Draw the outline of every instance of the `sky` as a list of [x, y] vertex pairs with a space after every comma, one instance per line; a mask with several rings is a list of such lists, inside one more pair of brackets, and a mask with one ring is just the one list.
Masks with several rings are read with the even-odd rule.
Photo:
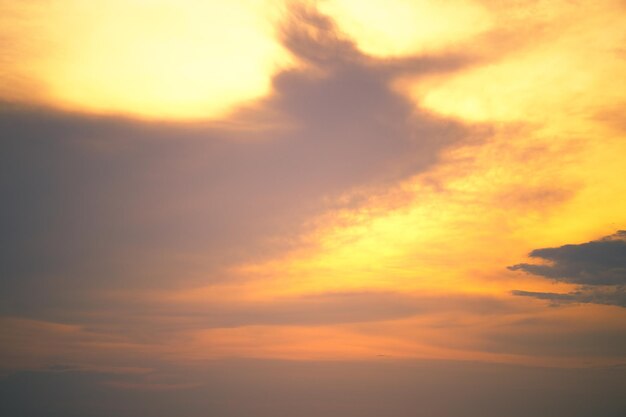
[[234, 0], [230, 2], [190, 0], [0, 0], [0, 414], [12, 416], [342, 416], [465, 416], [624, 416], [626, 411], [626, 247], [626, 4], [620, 0], [367, 0]]

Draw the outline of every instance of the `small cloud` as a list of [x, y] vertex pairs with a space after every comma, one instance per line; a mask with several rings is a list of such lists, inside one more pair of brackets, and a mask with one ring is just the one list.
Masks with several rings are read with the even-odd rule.
[[523, 263], [507, 267], [511, 270], [521, 270], [531, 274], [541, 276], [558, 281], [584, 285], [621, 285], [626, 284], [626, 230], [621, 230], [614, 234], [597, 240], [581, 244], [570, 244], [555, 248], [545, 248], [533, 250], [529, 256], [533, 258], [538, 258], [551, 262], [547, 265], [542, 265]]
[[582, 244], [569, 244], [554, 248], [535, 249], [528, 255], [533, 258], [538, 258], [548, 262], [547, 264], [536, 264], [522, 263], [507, 267], [515, 271], [520, 270], [530, 274], [544, 277], [551, 280], [580, 285], [575, 291], [565, 294], [542, 292], [534, 292], [515, 290], [511, 293], [520, 296], [528, 296], [540, 299], [549, 300], [554, 304], [571, 303], [589, 303], [614, 305], [626, 307], [626, 230], [619, 230], [615, 234]]

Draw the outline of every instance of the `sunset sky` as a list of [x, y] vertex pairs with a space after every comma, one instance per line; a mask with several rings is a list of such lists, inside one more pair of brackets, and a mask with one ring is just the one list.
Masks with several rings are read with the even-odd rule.
[[626, 415], [626, 162], [626, 3], [621, 0], [316, 0], [0, 0], [0, 414], [4, 416], [359, 417], [620, 417]]

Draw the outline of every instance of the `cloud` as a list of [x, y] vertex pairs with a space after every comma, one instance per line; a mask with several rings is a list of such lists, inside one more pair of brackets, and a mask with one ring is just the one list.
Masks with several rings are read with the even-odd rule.
[[215, 329], [233, 329], [253, 326], [314, 328], [324, 326], [387, 322], [415, 317], [425, 317], [451, 314], [461, 314], [467, 317], [491, 317], [513, 313], [519, 311], [519, 306], [509, 300], [488, 296], [460, 294], [426, 294], [385, 291], [345, 291], [312, 294], [256, 300], [237, 299], [202, 301], [181, 300], [177, 301], [153, 299], [143, 301], [132, 296], [122, 300], [110, 300], [106, 308], [95, 303], [92, 309], [87, 309], [72, 317], [74, 323], [95, 334], [106, 334], [123, 335], [134, 342], [151, 344], [166, 339], [175, 339], [184, 334]]
[[50, 321], [44, 321], [10, 317], [0, 317], [0, 325], [3, 330], [0, 340], [0, 370], [35, 369], [53, 372], [96, 372], [112, 374], [141, 373], [149, 371], [150, 366], [143, 366], [147, 362], [139, 359], [153, 353], [159, 348], [132, 342], [123, 336], [86, 331], [83, 326], [63, 324]]
[[555, 248], [543, 248], [534, 250], [528, 255], [533, 258], [539, 258], [552, 263], [548, 265], [542, 265], [523, 263], [507, 267], [511, 270], [521, 270], [531, 274], [545, 277], [553, 280], [584, 285], [619, 285], [626, 284], [626, 231], [621, 230], [614, 234], [594, 241], [581, 244], [570, 244]]
[[449, 311], [462, 311], [468, 314], [487, 315], [512, 311], [513, 307], [496, 298], [484, 296], [467, 296], [456, 294], [433, 296], [377, 291], [369, 292], [345, 292], [314, 294], [275, 300], [263, 303], [251, 303], [232, 306], [228, 305], [217, 306], [196, 313], [202, 325], [209, 327], [231, 327], [253, 325], [312, 325], [366, 322], [400, 319], [422, 314], [432, 314]]
[[545, 292], [513, 291], [513, 295], [532, 297], [540, 299], [549, 300], [555, 304], [566, 303], [585, 303], [608, 304], [626, 307], [626, 231], [622, 230], [600, 239], [581, 244], [569, 244], [554, 248], [544, 248], [534, 250], [528, 255], [533, 258], [537, 258], [550, 262], [546, 264], [534, 264], [522, 263], [507, 267], [514, 271], [519, 270], [555, 281], [580, 285], [577, 290], [566, 294], [562, 294]]
[[623, 286], [615, 287], [611, 287], [605, 286], [601, 288], [596, 288], [595, 287], [581, 287], [576, 291], [567, 293], [537, 292], [517, 290], [513, 290], [512, 294], [518, 296], [533, 297], [538, 299], [550, 301], [553, 305], [557, 305], [571, 303], [589, 303], [611, 305], [626, 307], [626, 291]]
[[352, 191], [383, 189], [434, 166], [442, 150], [473, 134], [467, 126], [426, 113], [391, 88], [391, 81], [399, 75], [451, 71], [465, 64], [462, 58], [449, 56], [380, 60], [361, 54], [350, 41], [336, 32], [331, 20], [312, 10], [295, 8], [283, 32], [283, 42], [303, 64], [296, 69], [286, 70], [274, 76], [272, 94], [219, 121], [198, 123], [166, 123], [104, 117], [7, 105], [0, 113], [0, 190], [6, 203], [0, 207], [2, 277], [0, 284], [2, 314], [37, 314], [58, 306], [70, 307], [86, 301], [77, 293], [111, 288], [174, 287], [222, 281], [232, 278], [225, 270], [236, 262], [261, 260], [296, 243], [308, 220], [340, 206], [340, 197]]
[[[66, 308], [50, 314], [45, 321], [0, 317], [0, 324], [4, 331], [0, 338], [0, 369], [43, 369], [56, 372], [79, 371], [114, 373], [142, 372], [164, 358], [174, 355], [184, 358], [185, 354], [213, 356], [238, 354], [243, 355], [256, 355], [272, 346], [280, 346], [282, 338], [301, 344], [301, 339], [325, 332], [337, 335], [343, 340], [355, 336], [341, 331], [348, 328], [387, 324], [412, 318], [438, 318], [446, 322], [450, 315], [461, 315], [466, 318], [496, 318], [519, 312], [519, 306], [506, 299], [468, 294], [447, 294], [431, 295], [376, 291], [311, 294], [277, 298], [268, 300], [182, 301], [173, 303], [166, 300], [143, 300], [131, 296], [124, 301], [111, 300], [105, 306], [94, 303], [91, 309], [86, 308], [68, 313]], [[364, 347], [377, 346], [377, 338], [385, 334], [377, 327], [374, 337], [365, 337]], [[242, 346], [239, 337], [252, 337], [254, 349], [250, 350], [248, 345]], [[341, 350], [341, 343], [330, 342], [329, 347]], [[202, 334], [210, 335], [206, 346], [202, 345]], [[220, 343], [230, 346], [225, 353], [220, 350]], [[291, 350], [282, 345], [284, 355]], [[62, 320], [73, 324], [59, 324]]]

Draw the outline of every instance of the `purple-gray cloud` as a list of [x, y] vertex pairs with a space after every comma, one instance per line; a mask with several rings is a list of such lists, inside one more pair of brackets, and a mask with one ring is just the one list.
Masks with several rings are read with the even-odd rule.
[[623, 286], [617, 287], [606, 286], [602, 287], [583, 286], [574, 291], [566, 293], [538, 292], [515, 290], [512, 291], [512, 295], [530, 297], [549, 301], [554, 305], [573, 303], [587, 303], [611, 305], [626, 307], [626, 292]]
[[551, 262], [547, 264], [533, 264], [523, 263], [507, 267], [511, 270], [520, 270], [530, 274], [544, 277], [551, 280], [570, 283], [579, 285], [577, 290], [566, 294], [522, 291], [518, 290], [513, 291], [514, 295], [538, 298], [550, 301], [554, 304], [569, 303], [590, 303], [616, 305], [626, 308], [626, 231], [622, 230], [600, 239], [581, 244], [569, 244], [554, 248], [545, 248], [533, 250], [529, 256]]
[[337, 197], [356, 189], [380, 189], [434, 166], [441, 150], [475, 133], [468, 127], [424, 112], [390, 88], [390, 81], [399, 74], [450, 71], [463, 65], [464, 60], [456, 56], [422, 57], [386, 60], [365, 56], [335, 30], [331, 20], [309, 9], [295, 9], [292, 19], [283, 29], [283, 41], [296, 57], [308, 63], [304, 68], [283, 71], [274, 77], [271, 96], [249, 105], [225, 120], [195, 124], [150, 122], [65, 113], [48, 109], [28, 109], [8, 104], [0, 114], [0, 189], [5, 203], [0, 207], [0, 262], [2, 266], [0, 314], [38, 314], [58, 307], [90, 303], [78, 294], [104, 289], [181, 287], [230, 279], [224, 268], [236, 261], [261, 259], [296, 242], [308, 219], [338, 206]]

